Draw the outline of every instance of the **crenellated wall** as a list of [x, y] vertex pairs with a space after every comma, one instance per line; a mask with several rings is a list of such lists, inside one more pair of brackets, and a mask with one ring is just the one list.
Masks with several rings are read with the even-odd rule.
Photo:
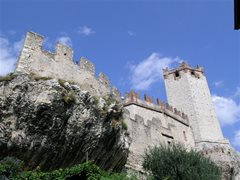
[[[73, 56], [73, 52], [72, 48], [58, 42], [56, 46], [55, 52], [50, 52], [43, 49], [43, 45], [44, 37], [40, 35], [33, 32], [28, 32], [25, 39], [24, 45], [22, 50], [17, 64], [16, 71], [24, 73], [32, 73], [44, 77], [50, 77], [58, 79], [62, 79], [68, 81], [73, 82], [79, 85], [83, 90], [87, 90], [92, 94], [98, 96], [104, 96], [111, 93], [111, 84], [108, 77], [104, 73], [100, 73], [98, 77], [95, 77], [95, 68], [94, 64], [85, 58], [81, 57], [79, 65], [74, 63]], [[118, 90], [114, 89], [114, 93]]]
[[142, 156], [147, 148], [161, 143], [170, 144], [174, 142], [180, 143], [184, 145], [188, 148], [194, 148], [195, 146], [194, 140], [191, 127], [189, 126], [188, 117], [187, 115], [166, 103], [163, 102], [157, 99], [157, 104], [152, 103], [154, 99], [144, 94], [144, 100], [140, 99], [139, 95], [136, 92], [132, 91], [127, 94], [124, 103], [124, 119], [128, 126], [128, 130], [132, 139], [132, 143], [130, 147], [130, 150], [126, 167], [130, 171], [134, 169], [140, 172], [142, 171]]

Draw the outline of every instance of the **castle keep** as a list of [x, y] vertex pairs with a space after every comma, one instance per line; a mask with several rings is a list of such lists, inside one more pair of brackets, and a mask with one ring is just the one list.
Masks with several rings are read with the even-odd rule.
[[[215, 112], [204, 71], [202, 67], [191, 68], [187, 63], [182, 63], [178, 68], [170, 70], [167, 68], [163, 70], [165, 84], [167, 95], [168, 103], [163, 102], [157, 98], [156, 104], [151, 97], [144, 95], [143, 101], [136, 92], [132, 91], [128, 93], [122, 102], [124, 107], [124, 119], [128, 126], [129, 135], [132, 140], [126, 166], [128, 170], [142, 171], [142, 156], [146, 148], [151, 147], [160, 143], [171, 144], [175, 142], [182, 143], [187, 149], [195, 148], [210, 156], [213, 154], [213, 159], [217, 162], [222, 162], [231, 161], [230, 153], [231, 155], [230, 146], [228, 140], [224, 138]], [[32, 73], [41, 76], [54, 78], [74, 82], [79, 85], [82, 90], [89, 91], [92, 95], [99, 96], [104, 96], [110, 94], [114, 95], [120, 101], [120, 94], [116, 88], [111, 88], [110, 82], [106, 75], [100, 73], [98, 77], [95, 77], [95, 67], [90, 61], [84, 58], [80, 58], [80, 65], [73, 62], [73, 50], [69, 47], [60, 43], [56, 44], [56, 49], [54, 53], [43, 50], [43, 37], [33, 32], [28, 32], [26, 36], [25, 42], [15, 71], [28, 74]]]

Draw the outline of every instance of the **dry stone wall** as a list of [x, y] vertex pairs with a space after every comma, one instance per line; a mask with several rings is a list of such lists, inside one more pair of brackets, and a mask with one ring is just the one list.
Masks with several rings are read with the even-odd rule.
[[103, 96], [107, 95], [111, 93], [111, 84], [109, 79], [104, 73], [100, 73], [98, 77], [95, 77], [95, 68], [94, 64], [85, 58], [80, 58], [80, 65], [74, 63], [73, 56], [73, 50], [69, 47], [60, 43], [57, 43], [55, 52], [51, 52], [43, 50], [43, 44], [44, 38], [40, 35], [32, 32], [28, 32], [26, 36], [23, 48], [20, 55], [16, 69], [17, 72], [27, 73], [27, 74], [31, 73], [35, 74], [39, 76], [56, 78], [57, 79], [62, 79], [68, 81], [73, 82], [79, 85], [81, 89], [89, 91], [92, 94], [98, 96]]

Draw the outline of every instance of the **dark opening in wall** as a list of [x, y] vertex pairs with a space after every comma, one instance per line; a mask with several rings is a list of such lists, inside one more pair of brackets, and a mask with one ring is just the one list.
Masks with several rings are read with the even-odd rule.
[[64, 56], [68, 55], [66, 54], [68, 53], [64, 53]]
[[180, 75], [178, 71], [175, 72], [175, 77], [180, 77]]
[[193, 75], [194, 77], [195, 73], [194, 71], [193, 71], [191, 71], [191, 75]]

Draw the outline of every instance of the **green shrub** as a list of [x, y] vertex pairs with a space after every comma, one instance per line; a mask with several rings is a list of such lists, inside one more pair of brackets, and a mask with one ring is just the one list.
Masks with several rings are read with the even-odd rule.
[[123, 119], [122, 122], [122, 129], [127, 130], [128, 130], [128, 128], [127, 124]]
[[17, 176], [16, 175], [16, 179], [23, 179], [34, 180], [39, 179], [46, 180], [50, 180], [58, 179], [56, 180], [74, 179], [78, 179], [99, 180], [136, 180], [136, 178], [132, 176], [128, 178], [126, 174], [117, 173], [109, 174], [109, 173], [102, 170], [97, 166], [91, 162], [87, 162], [82, 164], [81, 164], [68, 168], [64, 169], [60, 169], [50, 172], [43, 172], [39, 171], [41, 170], [24, 172]]
[[68, 104], [73, 103], [77, 102], [76, 101], [76, 97], [74, 93], [75, 92], [70, 91], [72, 92], [69, 92], [63, 96], [63, 98], [64, 102]]
[[92, 162], [88, 162], [81, 164], [68, 168], [55, 170], [50, 172], [42, 172], [39, 167], [32, 171], [23, 171], [23, 162], [15, 158], [9, 157], [7, 157], [0, 161], [0, 179], [5, 179], [26, 180], [55, 180], [76, 179], [101, 180], [136, 180], [138, 179], [134, 176], [129, 176], [128, 178], [127, 174], [117, 173], [113, 173], [111, 174], [107, 172], [102, 170]]
[[178, 144], [169, 146], [160, 145], [152, 148], [145, 152], [143, 166], [145, 170], [149, 170], [152, 174], [155, 179], [176, 180], [220, 180], [221, 173], [217, 166], [211, 161], [207, 158], [203, 157], [199, 152], [192, 150], [188, 152], [184, 147]]
[[5, 157], [4, 159], [0, 161], [0, 178], [3, 179], [7, 178], [11, 178], [15, 176], [20, 172], [22, 171], [23, 166], [23, 162], [15, 158], [11, 157]]

